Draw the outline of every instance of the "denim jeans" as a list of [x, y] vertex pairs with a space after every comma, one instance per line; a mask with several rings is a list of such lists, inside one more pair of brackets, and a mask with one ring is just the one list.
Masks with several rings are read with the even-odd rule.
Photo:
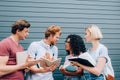
[[84, 76], [85, 76], [85, 80], [105, 80], [104, 77], [104, 75], [102, 74], [99, 76], [97, 76], [93, 74], [89, 73], [85, 73]]
[[84, 76], [78, 76], [74, 77], [65, 77], [64, 80], [84, 80], [83, 77]]

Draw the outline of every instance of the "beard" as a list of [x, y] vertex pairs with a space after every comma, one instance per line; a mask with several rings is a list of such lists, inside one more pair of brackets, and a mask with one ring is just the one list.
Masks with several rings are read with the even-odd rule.
[[52, 46], [56, 44], [54, 41], [53, 42], [52, 40], [50, 45]]

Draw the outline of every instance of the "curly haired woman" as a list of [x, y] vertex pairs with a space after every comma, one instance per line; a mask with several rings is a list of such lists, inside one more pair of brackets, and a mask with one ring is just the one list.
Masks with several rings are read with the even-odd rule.
[[[65, 59], [64, 66], [63, 64], [60, 68], [61, 73], [64, 75], [64, 80], [82, 80], [81, 75], [82, 77], [83, 69], [80, 67], [78, 67], [74, 66], [72, 69], [72, 71], [66, 69], [65, 66], [66, 68], [69, 64], [70, 66], [70, 62], [71, 61], [67, 60], [73, 57], [77, 57], [81, 54], [85, 52], [86, 52], [86, 50], [84, 42], [81, 37], [81, 36], [73, 34], [74, 35], [68, 35], [68, 37], [66, 39], [65, 43], [65, 47], [67, 54], [66, 58]], [[75, 71], [73, 71], [73, 69], [74, 67]]]

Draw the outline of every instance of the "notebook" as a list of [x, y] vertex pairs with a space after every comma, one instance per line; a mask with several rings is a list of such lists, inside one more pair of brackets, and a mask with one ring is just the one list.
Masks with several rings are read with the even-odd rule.
[[90, 54], [86, 52], [86, 53], [81, 54], [79, 57], [75, 58], [72, 58], [68, 60], [70, 61], [75, 61], [83, 65], [93, 67], [97, 64], [96, 63], [92, 58]]
[[17, 52], [16, 55], [16, 60], [17, 64], [22, 64], [26, 62], [28, 56], [27, 51], [23, 51], [21, 52]]

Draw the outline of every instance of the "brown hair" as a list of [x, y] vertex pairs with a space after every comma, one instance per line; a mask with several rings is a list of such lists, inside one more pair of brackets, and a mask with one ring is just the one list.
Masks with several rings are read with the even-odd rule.
[[60, 36], [61, 35], [61, 31], [62, 32], [60, 27], [56, 25], [52, 25], [48, 27], [45, 32], [45, 38], [47, 38], [51, 35], [53, 35], [53, 36], [58, 32], [60, 32]]
[[12, 27], [11, 32], [14, 34], [16, 34], [16, 31], [19, 30], [21, 31], [25, 28], [29, 28], [30, 27], [30, 23], [25, 20], [21, 19], [16, 21], [12, 24]]

